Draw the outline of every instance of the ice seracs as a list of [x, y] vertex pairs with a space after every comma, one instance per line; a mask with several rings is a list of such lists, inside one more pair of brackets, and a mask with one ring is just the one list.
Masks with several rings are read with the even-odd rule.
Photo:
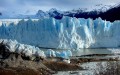
[[72, 52], [70, 50], [62, 51], [56, 51], [51, 49], [45, 50], [41, 50], [40, 48], [33, 46], [25, 44], [18, 43], [16, 40], [10, 40], [4, 39], [0, 39], [0, 42], [4, 42], [3, 43], [6, 47], [8, 51], [9, 49], [9, 52], [15, 53], [22, 54], [28, 57], [34, 58], [36, 56], [37, 57], [41, 57], [45, 58], [46, 57], [50, 57], [54, 58], [55, 57], [59, 57], [65, 59], [69, 59], [70, 56], [72, 56]]
[[[111, 47], [119, 47], [120, 45], [120, 34], [119, 36], [120, 30], [119, 31], [120, 25], [120, 21], [111, 22], [103, 20], [100, 18], [93, 20], [89, 18], [90, 19], [85, 19], [81, 18], [77, 19], [78, 18], [63, 17], [63, 19], [59, 20], [57, 20], [53, 18], [45, 18], [37, 20], [27, 19], [29, 20], [18, 20], [18, 23], [16, 24], [15, 25], [13, 20], [10, 24], [6, 24], [6, 22], [3, 23], [3, 19], [1, 22], [0, 29], [0, 39], [7, 39], [16, 40], [20, 43], [32, 45], [40, 47], [55, 48], [66, 49], [70, 50], [69, 49], [90, 48]], [[31, 52], [30, 48], [29, 51]], [[7, 21], [6, 19], [5, 21]], [[21, 46], [20, 48], [22, 48]]]
[[53, 49], [49, 49], [44, 53], [48, 56], [46, 57], [56, 57], [55, 51], [51, 50]]
[[62, 51], [57, 51], [55, 50], [49, 49], [45, 51], [44, 51], [46, 56], [49, 57], [58, 57], [68, 59], [71, 55], [72, 57], [72, 51], [68, 50]]
[[16, 40], [13, 40], [1, 39], [0, 42], [4, 42], [2, 43], [5, 44], [6, 48], [11, 52], [15, 52], [21, 54], [25, 54], [25, 56], [35, 56], [33, 55], [41, 57], [46, 57], [46, 56], [42, 50], [41, 50], [37, 47], [29, 45], [23, 44], [18, 43]]

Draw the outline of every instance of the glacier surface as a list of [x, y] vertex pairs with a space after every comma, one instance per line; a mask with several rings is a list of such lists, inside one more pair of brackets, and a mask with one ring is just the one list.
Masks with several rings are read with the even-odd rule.
[[[77, 18], [64, 17], [60, 20], [57, 20], [53, 18], [44, 18], [37, 20], [39, 19], [34, 20], [30, 19], [26, 20], [7, 20], [1, 19], [0, 22], [0, 39], [7, 39], [16, 40], [20, 43], [22, 43], [37, 46], [41, 47], [54, 48], [72, 49], [87, 48], [92, 48], [109, 47], [120, 47], [120, 25], [120, 21], [116, 21], [112, 22], [106, 21], [99, 18], [95, 20], [90, 19], [85, 19], [81, 18], [77, 19]], [[54, 52], [50, 52], [53, 53], [54, 56]]]

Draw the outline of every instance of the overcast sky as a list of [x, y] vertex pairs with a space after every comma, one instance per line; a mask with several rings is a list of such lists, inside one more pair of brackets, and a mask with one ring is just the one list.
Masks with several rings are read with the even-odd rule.
[[46, 11], [47, 11], [52, 8], [56, 8], [60, 10], [70, 10], [80, 8], [85, 8], [92, 9], [96, 6], [95, 5], [99, 4], [108, 5], [114, 5], [119, 3], [120, 1], [120, 0], [0, 0], [0, 12], [4, 13], [5, 14], [13, 14], [11, 13], [18, 14], [32, 14], [36, 13], [39, 9]]

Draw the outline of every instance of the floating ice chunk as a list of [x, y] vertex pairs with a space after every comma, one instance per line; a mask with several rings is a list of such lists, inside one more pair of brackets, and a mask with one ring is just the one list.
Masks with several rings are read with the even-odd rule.
[[66, 51], [64, 51], [60, 53], [60, 57], [64, 58], [68, 58]]
[[45, 56], [52, 57], [56, 57], [55, 51], [51, 50], [53, 49], [48, 49], [45, 54], [47, 55]]
[[61, 57], [60, 52], [56, 51], [56, 53], [55, 51], [56, 57]]
[[72, 52], [69, 50], [66, 51], [67, 56], [72, 56]]
[[56, 57], [60, 57], [68, 59], [71, 55], [72, 57], [72, 52], [69, 50], [60, 52], [56, 51], [56, 53], [55, 51]]
[[110, 48], [106, 49], [112, 52], [111, 53], [115, 54], [119, 54], [120, 53], [120, 49], [118, 48], [119, 49], [113, 48], [108, 49]]

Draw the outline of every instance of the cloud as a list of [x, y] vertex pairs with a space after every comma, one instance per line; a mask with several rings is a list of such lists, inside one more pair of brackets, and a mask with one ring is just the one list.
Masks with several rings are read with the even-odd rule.
[[87, 8], [91, 9], [91, 8], [95, 6], [93, 5], [99, 4], [103, 4], [105, 5], [106, 3], [112, 5], [117, 3], [120, 2], [119, 0], [0, 0], [0, 11], [4, 12], [5, 13], [9, 13], [16, 12], [18, 14], [26, 13], [26, 11], [31, 11], [31, 13], [35, 13], [36, 11], [40, 9], [43, 10], [47, 11], [48, 10], [51, 8], [56, 8], [60, 10], [69, 10], [77, 8]]

